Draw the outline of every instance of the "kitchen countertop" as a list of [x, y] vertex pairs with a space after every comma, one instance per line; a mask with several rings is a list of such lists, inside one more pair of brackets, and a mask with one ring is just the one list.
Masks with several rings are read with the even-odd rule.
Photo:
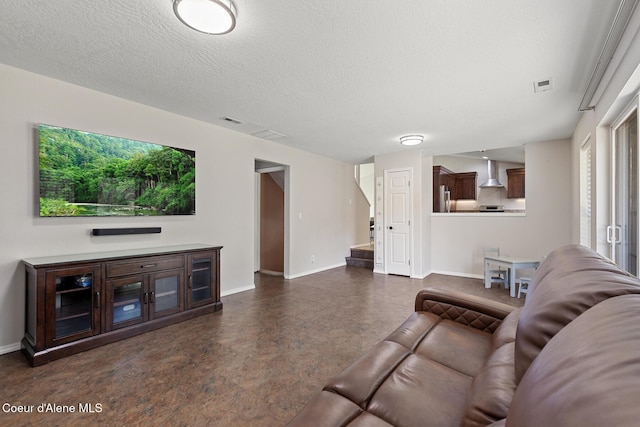
[[447, 213], [445, 212], [440, 212], [432, 213], [432, 216], [437, 217], [464, 217], [468, 216], [481, 217], [503, 217], [507, 216], [512, 217], [522, 217], [526, 216], [526, 211], [522, 210], [506, 210], [503, 212], [481, 212], [477, 210], [472, 211], [459, 211]]

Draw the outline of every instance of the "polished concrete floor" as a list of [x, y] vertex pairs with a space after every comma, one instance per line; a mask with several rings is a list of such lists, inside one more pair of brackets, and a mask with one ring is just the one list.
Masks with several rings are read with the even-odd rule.
[[[340, 372], [372, 346], [391, 332], [413, 311], [413, 298], [418, 290], [427, 286], [453, 289], [520, 306], [524, 301], [510, 298], [507, 291], [496, 285], [491, 289], [485, 289], [481, 280], [440, 275], [432, 275], [423, 280], [375, 274], [363, 268], [342, 267], [292, 280], [256, 274], [256, 289], [222, 298], [224, 310], [175, 325], [32, 368], [20, 352], [0, 356], [1, 399], [0, 426], [26, 425], [69, 426], [75, 425], [280, 426], [290, 420], [330, 377]], [[16, 409], [18, 405], [33, 406], [33, 413], [7, 413], [7, 403]], [[38, 412], [38, 405], [57, 405], [71, 412]]]

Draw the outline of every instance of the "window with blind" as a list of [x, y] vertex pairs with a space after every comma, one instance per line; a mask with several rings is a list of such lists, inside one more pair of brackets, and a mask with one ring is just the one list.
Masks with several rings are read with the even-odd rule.
[[592, 228], [592, 157], [591, 136], [589, 135], [582, 145], [580, 156], [580, 244], [591, 248], [592, 240], [591, 232]]

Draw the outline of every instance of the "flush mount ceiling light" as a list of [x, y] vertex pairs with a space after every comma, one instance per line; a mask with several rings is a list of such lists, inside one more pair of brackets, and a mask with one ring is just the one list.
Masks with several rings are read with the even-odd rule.
[[422, 135], [408, 135], [400, 137], [400, 143], [403, 145], [411, 146], [420, 144], [424, 141], [424, 136]]
[[173, 8], [176, 15], [185, 25], [197, 31], [208, 34], [217, 35], [229, 33], [235, 28], [236, 22], [236, 9], [233, 3], [229, 0], [174, 0]]

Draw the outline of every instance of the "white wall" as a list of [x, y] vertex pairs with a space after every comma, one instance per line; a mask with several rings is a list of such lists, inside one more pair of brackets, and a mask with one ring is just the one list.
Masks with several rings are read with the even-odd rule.
[[422, 247], [422, 261], [421, 276], [427, 276], [432, 270], [432, 261], [433, 255], [431, 243], [432, 235], [432, 225], [433, 199], [433, 167], [434, 165], [432, 156], [424, 156], [422, 159], [422, 229], [421, 237]]
[[368, 243], [369, 218], [368, 205], [353, 176], [353, 166], [302, 151], [289, 149], [290, 153], [280, 156], [278, 162], [290, 165], [290, 249], [291, 269], [286, 277], [292, 278], [345, 264], [345, 256], [349, 256], [349, 247]]
[[360, 171], [359, 180], [360, 178], [360, 185], [367, 199], [370, 204], [370, 217], [373, 218], [374, 216], [374, 198], [375, 188], [374, 163], [368, 163], [359, 165]]
[[474, 276], [481, 276], [483, 272], [482, 247], [500, 247], [502, 253], [514, 256], [539, 259], [558, 246], [571, 243], [572, 220], [571, 215], [571, 146], [569, 140], [559, 140], [527, 144], [525, 152], [526, 172], [526, 216], [484, 216], [476, 214], [468, 214], [434, 215], [431, 220], [431, 267], [433, 272]]
[[[354, 201], [362, 195], [353, 180], [353, 166], [271, 142], [31, 73], [0, 65], [0, 145], [2, 149], [0, 168], [2, 210], [0, 226], [0, 353], [17, 349], [24, 332], [24, 272], [20, 260], [29, 257], [149, 247], [188, 243], [206, 243], [224, 246], [221, 258], [221, 292], [227, 294], [253, 287], [254, 255], [254, 158], [290, 165], [289, 213], [291, 225], [288, 235], [290, 252], [289, 275], [296, 276], [343, 264], [351, 246], [359, 243], [365, 226], [359, 231], [358, 211], [362, 211]], [[34, 127], [39, 122], [144, 141], [194, 149], [197, 157], [197, 214], [193, 216], [158, 218], [38, 218], [37, 213], [37, 159]], [[89, 234], [93, 227], [125, 227], [129, 226], [161, 226], [163, 233], [152, 235], [94, 237]]]
[[[370, 200], [373, 201], [373, 196], [369, 199], [359, 186], [358, 187], [358, 193], [354, 199], [349, 198], [349, 207], [353, 204], [355, 211], [355, 215], [348, 215], [354, 218], [355, 240], [357, 242], [357, 246], [369, 245], [371, 243], [370, 234], [370, 221], [373, 216], [373, 208]], [[371, 183], [373, 183], [373, 171], [370, 177]], [[355, 179], [353, 184], [358, 185]]]
[[[423, 217], [424, 209], [423, 196], [431, 193], [431, 186], [425, 194], [422, 187], [424, 182], [422, 168], [423, 164], [421, 150], [414, 149], [385, 155], [375, 156], [375, 178], [384, 177], [384, 170], [401, 169], [411, 169], [413, 173], [411, 185], [412, 189], [412, 202], [413, 208], [412, 217], [412, 234], [411, 277], [424, 277], [426, 273], [423, 265], [427, 256], [425, 250], [428, 252], [428, 245], [425, 245], [423, 226], [424, 226]], [[384, 271], [384, 265], [377, 264], [376, 271]], [[376, 212], [378, 208], [376, 204]]]

